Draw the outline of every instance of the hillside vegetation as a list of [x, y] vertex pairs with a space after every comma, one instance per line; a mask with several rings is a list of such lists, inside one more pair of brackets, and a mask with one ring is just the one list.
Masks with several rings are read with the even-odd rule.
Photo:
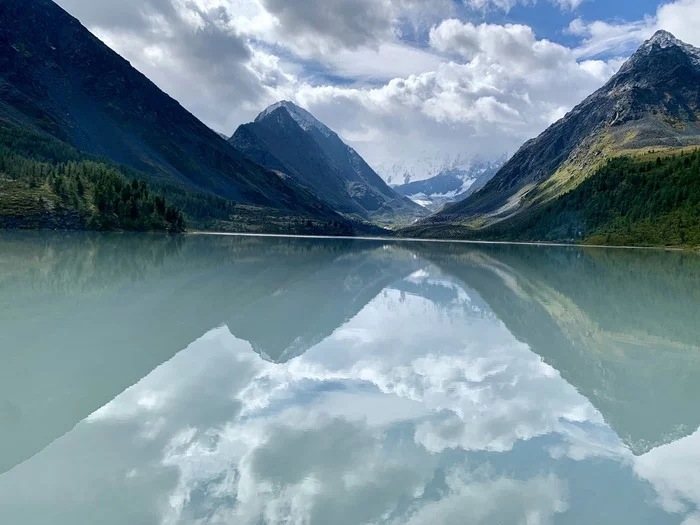
[[515, 235], [520, 238], [554, 240], [584, 240], [589, 243], [620, 245], [681, 245], [700, 246], [700, 154], [696, 151], [664, 158], [658, 156], [654, 162], [641, 161], [628, 157], [614, 159], [574, 190], [564, 195], [514, 228]]
[[14, 128], [0, 127], [0, 227], [115, 230], [180, 232], [185, 230], [185, 221], [182, 212], [166, 202], [165, 198], [142, 180], [127, 177], [117, 166], [91, 158], [58, 141]]
[[[636, 51], [607, 83], [537, 137], [525, 143], [484, 188], [467, 199], [443, 210], [423, 222], [439, 230], [448, 229], [450, 225], [466, 225], [474, 229], [488, 229], [506, 219], [527, 215], [534, 209], [547, 204], [575, 188], [606, 165], [607, 159], [619, 157], [632, 150], [642, 151], [700, 146], [700, 50], [677, 39], [668, 32], [659, 31]], [[665, 230], [661, 227], [668, 218], [659, 218], [659, 240]]]
[[138, 231], [182, 231], [185, 227], [202, 230], [266, 233], [353, 235], [358, 232], [375, 234], [384, 230], [367, 224], [347, 220], [337, 215], [322, 217], [239, 203], [164, 178], [160, 179], [104, 158], [82, 152], [55, 138], [25, 126], [13, 125], [0, 119], [0, 228], [133, 230]]
[[613, 159], [573, 190], [542, 207], [482, 230], [474, 230], [454, 225], [417, 227], [403, 232], [408, 235], [439, 237], [525, 241], [578, 242], [594, 244], [656, 246], [700, 246], [700, 150], [674, 153], [664, 152], [651, 161], [648, 155], [636, 158], [627, 156]]

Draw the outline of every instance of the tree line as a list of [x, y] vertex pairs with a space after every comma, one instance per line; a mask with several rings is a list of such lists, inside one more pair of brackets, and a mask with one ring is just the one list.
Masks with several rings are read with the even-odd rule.
[[615, 158], [574, 189], [551, 203], [520, 218], [500, 224], [484, 232], [493, 236], [515, 238], [525, 240], [560, 240], [622, 245], [681, 245], [700, 246], [700, 151], [695, 150], [666, 156], [657, 156], [655, 160], [642, 160], [632, 157]]
[[59, 141], [46, 138], [32, 132], [14, 128], [0, 127], [0, 176], [21, 183], [33, 195], [37, 195], [37, 209], [44, 212], [72, 211], [84, 218], [87, 227], [99, 230], [156, 231], [180, 232], [185, 230], [185, 220], [182, 212], [168, 203], [161, 193], [152, 189], [146, 181], [126, 176], [119, 167], [84, 154]]

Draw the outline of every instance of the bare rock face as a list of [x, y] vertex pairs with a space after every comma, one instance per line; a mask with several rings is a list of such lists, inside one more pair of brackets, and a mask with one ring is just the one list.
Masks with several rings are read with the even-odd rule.
[[[438, 223], [474, 221], [487, 217], [492, 220], [509, 217], [538, 204], [545, 195], [555, 196], [576, 187], [604, 159], [621, 151], [658, 147], [680, 147], [700, 144], [700, 50], [677, 39], [665, 31], [659, 31], [639, 49], [603, 87], [594, 93], [538, 137], [527, 142], [481, 191], [446, 209], [428, 221]], [[551, 180], [562, 169], [566, 169], [566, 180]], [[489, 225], [489, 220], [481, 220], [482, 224]]]

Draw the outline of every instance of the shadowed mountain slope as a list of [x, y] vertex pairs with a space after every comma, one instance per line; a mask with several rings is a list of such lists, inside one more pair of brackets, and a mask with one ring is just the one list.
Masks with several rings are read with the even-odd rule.
[[252, 160], [272, 170], [290, 177], [304, 186], [342, 213], [349, 214], [384, 225], [399, 224], [408, 224], [428, 214], [427, 210], [392, 190], [358, 153], [343, 142], [339, 136], [306, 111], [290, 102], [283, 101], [268, 108], [258, 116], [254, 122], [241, 126], [230, 139], [230, 143]]
[[76, 20], [50, 0], [4, 0], [0, 5], [0, 123], [4, 126], [52, 135], [82, 151], [106, 158], [149, 175], [151, 179], [185, 192], [212, 194], [231, 201], [308, 215], [339, 219], [337, 215], [309, 192], [250, 161], [100, 41]]

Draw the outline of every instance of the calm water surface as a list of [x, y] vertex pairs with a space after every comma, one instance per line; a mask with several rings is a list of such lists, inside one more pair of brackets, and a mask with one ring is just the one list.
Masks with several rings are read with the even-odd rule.
[[689, 254], [618, 250], [297, 239], [5, 233], [0, 235], [0, 523], [11, 525], [135, 525], [166, 524], [321, 525], [700, 524], [700, 256]]

